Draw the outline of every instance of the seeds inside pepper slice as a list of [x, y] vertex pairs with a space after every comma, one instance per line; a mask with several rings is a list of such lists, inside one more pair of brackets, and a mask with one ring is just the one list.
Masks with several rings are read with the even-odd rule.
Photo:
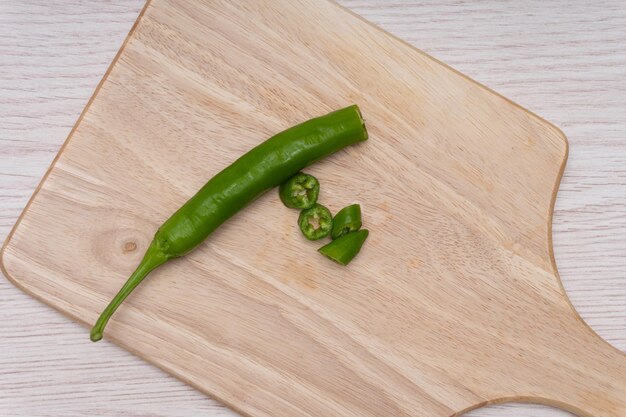
[[320, 185], [318, 181], [314, 176], [300, 172], [291, 177], [279, 187], [279, 196], [284, 205], [291, 208], [303, 209], [307, 209], [313, 206], [317, 201], [320, 189]]
[[311, 207], [301, 211], [298, 220], [298, 222], [300, 229], [306, 238], [310, 240], [317, 240], [325, 237], [329, 235], [331, 231], [333, 222], [331, 212], [324, 206], [316, 203]]

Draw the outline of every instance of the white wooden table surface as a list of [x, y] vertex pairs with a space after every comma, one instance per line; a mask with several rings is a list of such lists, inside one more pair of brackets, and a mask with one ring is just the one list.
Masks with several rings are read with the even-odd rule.
[[[570, 140], [570, 157], [558, 197], [554, 219], [554, 243], [557, 262], [566, 289], [578, 311], [594, 330], [620, 350], [626, 351], [626, 4], [624, 0], [604, 1], [576, 0], [467, 1], [457, 0], [392, 1], [340, 0], [343, 5], [562, 127]], [[143, 0], [0, 0], [0, 241], [4, 240], [118, 49], [143, 4]], [[22, 293], [5, 279], [0, 279], [0, 416], [211, 416], [237, 416], [218, 403], [108, 342], [90, 343], [85, 329]], [[468, 416], [545, 417], [570, 416], [567, 412], [536, 405], [508, 404], [475, 410]]]

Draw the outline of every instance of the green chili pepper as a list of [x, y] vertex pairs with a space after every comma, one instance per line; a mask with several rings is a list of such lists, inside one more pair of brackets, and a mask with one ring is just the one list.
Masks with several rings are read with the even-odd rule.
[[353, 204], [342, 209], [334, 216], [331, 236], [333, 240], [351, 232], [358, 231], [362, 225], [360, 204]]
[[264, 192], [279, 185], [306, 166], [347, 146], [367, 139], [367, 133], [358, 107], [354, 105], [317, 118], [312, 119], [288, 129], [272, 137], [246, 153], [211, 179], [158, 229], [140, 264], [100, 316], [91, 331], [90, 337], [92, 341], [100, 340], [108, 320], [123, 301], [152, 270], [169, 260], [184, 255], [196, 247], [221, 224]]
[[279, 196], [284, 205], [291, 208], [304, 209], [308, 209], [316, 203], [319, 195], [320, 187], [318, 180], [314, 176], [303, 173], [298, 173], [289, 179], [279, 187]]
[[318, 240], [329, 235], [331, 231], [333, 222], [331, 213], [327, 208], [320, 204], [316, 203], [311, 207], [301, 211], [298, 220], [298, 222], [300, 229], [306, 238], [310, 240]]
[[346, 234], [334, 240], [328, 244], [320, 248], [318, 251], [330, 259], [342, 265], [347, 265], [359, 252], [369, 233], [366, 229]]

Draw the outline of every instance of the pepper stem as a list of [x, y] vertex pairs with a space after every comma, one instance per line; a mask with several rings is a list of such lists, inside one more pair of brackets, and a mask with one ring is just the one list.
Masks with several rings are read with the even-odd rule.
[[158, 249], [154, 241], [150, 245], [139, 265], [116, 295], [102, 312], [95, 324], [92, 328], [90, 334], [91, 341], [96, 342], [102, 339], [104, 330], [108, 321], [119, 306], [152, 270], [166, 262], [169, 258]]

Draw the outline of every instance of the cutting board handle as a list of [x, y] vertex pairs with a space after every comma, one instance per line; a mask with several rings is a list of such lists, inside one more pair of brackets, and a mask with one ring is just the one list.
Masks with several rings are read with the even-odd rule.
[[[537, 397], [530, 400], [562, 408], [581, 417], [626, 417], [626, 355], [597, 335], [582, 319], [568, 302], [569, 313], [565, 313], [558, 322], [563, 325], [558, 328], [562, 333], [562, 337], [557, 338], [549, 350], [552, 359], [564, 365], [550, 368], [549, 372], [537, 380], [539, 389]], [[564, 320], [576, 321], [568, 323]]]

